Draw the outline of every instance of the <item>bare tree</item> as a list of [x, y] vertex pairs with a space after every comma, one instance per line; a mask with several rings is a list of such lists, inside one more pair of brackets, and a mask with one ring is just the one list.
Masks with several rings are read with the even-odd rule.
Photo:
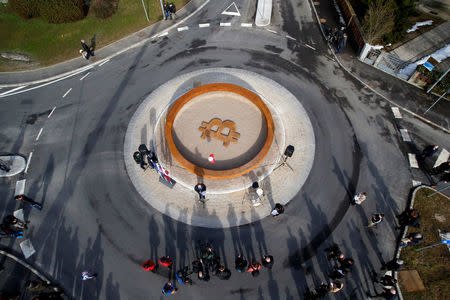
[[364, 17], [363, 26], [363, 30], [368, 43], [371, 44], [384, 35], [392, 30], [394, 26], [395, 8], [395, 4], [394, 0], [372, 0], [369, 4], [367, 11]]

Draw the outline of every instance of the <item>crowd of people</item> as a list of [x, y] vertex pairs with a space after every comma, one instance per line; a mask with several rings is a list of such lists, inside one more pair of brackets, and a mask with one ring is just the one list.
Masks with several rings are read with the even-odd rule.
[[164, 12], [164, 18], [166, 21], [169, 17], [170, 20], [172, 20], [172, 15], [175, 15], [176, 17], [176, 8], [174, 4], [172, 3], [168, 3], [164, 2], [163, 6]]
[[[191, 264], [191, 266], [184, 266], [175, 273], [176, 282], [180, 285], [192, 284], [193, 280], [189, 277], [195, 273], [198, 280], [206, 282], [211, 280], [212, 275], [213, 276], [220, 280], [229, 280], [232, 275], [231, 271], [223, 265], [219, 256], [215, 252], [210, 244], [200, 245], [200, 254]], [[273, 256], [267, 254], [262, 257], [260, 261], [253, 259], [249, 261], [242, 255], [237, 255], [235, 259], [235, 270], [240, 273], [248, 273], [253, 277], [258, 277], [262, 268], [271, 269], [274, 263], [274, 259]], [[159, 267], [167, 268], [171, 270], [173, 266], [173, 260], [168, 256], [163, 256], [156, 263], [150, 259], [143, 263], [142, 267], [145, 271], [158, 272]], [[175, 282], [169, 281], [162, 287], [162, 295], [168, 295], [175, 294], [178, 290]]]

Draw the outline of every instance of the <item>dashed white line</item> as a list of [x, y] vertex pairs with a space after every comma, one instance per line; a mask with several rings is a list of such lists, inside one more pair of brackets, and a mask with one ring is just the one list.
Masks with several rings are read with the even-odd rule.
[[183, 26], [185, 27], [179, 27], [177, 28], [178, 32], [185, 31], [189, 29], [189, 27], [187, 26]]
[[3, 96], [13, 92], [17, 91], [26, 87], [26, 85], [24, 86], [20, 86], [16, 88], [6, 91], [0, 94], [0, 96]]
[[80, 78], [80, 82], [81, 81], [88, 76], [91, 72], [88, 72], [88, 73], [84, 75], [84, 76]]
[[408, 132], [407, 129], [400, 129], [400, 131], [403, 141], [407, 142], [411, 142], [412, 141]]
[[277, 32], [273, 30], [269, 29], [265, 29], [268, 31], [272, 33], [277, 34]]
[[391, 107], [391, 109], [393, 113], [395, 118], [399, 119], [403, 118], [402, 117], [398, 107]]
[[296, 41], [296, 39], [288, 35], [286, 35], [286, 38]]
[[101, 66], [105, 64], [111, 60], [109, 59], [106, 60], [99, 64], [99, 66]]
[[447, 162], [449, 158], [450, 154], [446, 149], [443, 149], [439, 155], [433, 167], [437, 167], [439, 165], [444, 162]]
[[164, 32], [158, 35], [158, 37], [168, 36], [166, 35], [168, 35], [168, 31]]
[[26, 179], [22, 179], [24, 180], [20, 180], [16, 182], [15, 193], [14, 195], [16, 196], [19, 195], [23, 195], [25, 192], [25, 187]]
[[309, 48], [313, 50], [316, 50], [316, 48], [314, 48], [314, 47], [309, 45], [305, 43], [304, 45]]
[[223, 27], [230, 27], [231, 25], [231, 23], [222, 23], [221, 21], [220, 26]]
[[48, 117], [49, 119], [55, 110], [57, 108], [55, 107], [57, 106], [53, 107], [53, 108], [49, 114]]
[[71, 87], [62, 97], [63, 98], [64, 98], [69, 94], [72, 89]]
[[201, 23], [200, 25], [199, 23], [199, 28], [203, 28], [208, 27], [211, 25], [208, 23]]
[[408, 152], [408, 157], [410, 166], [413, 168], [418, 168], [418, 164], [415, 154], [409, 153]]
[[251, 23], [241, 23], [241, 27], [251, 27], [254, 25]]
[[43, 128], [41, 128], [35, 140], [36, 141], [38, 141], [43, 130]]
[[24, 171], [25, 175], [27, 173], [31, 160], [33, 152], [30, 152], [26, 166], [25, 170]]

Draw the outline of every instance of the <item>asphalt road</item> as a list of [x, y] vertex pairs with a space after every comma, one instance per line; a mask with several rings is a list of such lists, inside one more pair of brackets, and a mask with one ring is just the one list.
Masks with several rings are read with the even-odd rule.
[[[153, 299], [161, 296], [161, 288], [170, 275], [146, 273], [139, 266], [148, 258], [155, 259], [166, 254], [174, 257], [176, 268], [190, 263], [196, 255], [198, 241], [210, 241], [226, 265], [234, 271], [234, 257], [237, 252], [258, 259], [268, 252], [276, 258], [272, 271], [264, 270], [258, 278], [235, 272], [227, 283], [214, 278], [208, 283], [195, 281], [193, 286], [181, 286], [174, 299], [300, 299], [307, 287], [313, 287], [326, 279], [331, 267], [322, 250], [333, 241], [337, 242], [347, 255], [356, 259], [355, 269], [344, 280], [345, 286], [342, 292], [329, 297], [337, 299], [364, 299], [365, 292], [374, 288], [368, 273], [373, 269], [378, 270], [381, 263], [392, 258], [398, 233], [394, 228], [395, 214], [404, 209], [411, 184], [411, 171], [389, 105], [348, 76], [332, 59], [321, 37], [308, 2], [304, 0], [274, 2], [273, 21], [269, 28], [272, 32], [258, 28], [242, 28], [240, 22], [252, 22], [256, 11], [256, 1], [236, 1], [242, 17], [220, 15], [233, 1], [214, 1], [184, 24], [189, 30], [172, 33], [116, 57], [107, 63], [83, 74], [24, 93], [2, 98], [0, 104], [0, 137], [3, 151], [28, 155], [33, 152], [27, 173], [20, 176], [26, 179], [26, 192], [44, 205], [41, 212], [27, 210], [32, 225], [27, 234], [38, 252], [29, 260], [59, 282], [74, 299]], [[209, 67], [227, 67], [247, 69], [273, 79], [296, 95], [309, 114], [316, 138], [316, 150], [313, 168], [307, 181], [300, 192], [289, 204], [284, 215], [276, 220], [269, 217], [249, 225], [222, 230], [192, 227], [163, 215], [144, 202], [128, 179], [123, 159], [123, 143], [128, 122], [143, 99], [164, 82], [178, 75]], [[0, 209], [4, 213], [13, 211], [17, 204], [12, 200], [16, 178], [1, 178], [0, 191], [3, 196]], [[376, 212], [386, 213], [386, 219], [377, 229], [370, 231], [364, 228], [370, 215]], [[360, 207], [351, 207], [348, 202], [355, 191], [368, 191], [368, 200]], [[97, 280], [81, 282], [80, 272], [90, 268], [99, 274]], [[413, 126], [420, 126], [423, 135], [433, 134], [433, 129], [418, 125], [416, 120], [408, 120]], [[3, 240], [2, 245], [20, 251], [17, 243]], [[219, 22], [232, 22], [232, 27], [221, 27]], [[211, 23], [210, 28], [199, 28], [198, 23]], [[231, 208], [225, 214], [238, 214]]]

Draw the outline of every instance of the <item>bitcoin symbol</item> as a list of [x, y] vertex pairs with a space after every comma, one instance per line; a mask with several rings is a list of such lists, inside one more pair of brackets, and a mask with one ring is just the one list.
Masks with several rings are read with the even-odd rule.
[[[203, 121], [199, 129], [202, 133], [201, 138], [204, 139], [208, 137], [214, 138], [223, 141], [223, 146], [228, 147], [230, 142], [237, 143], [240, 136], [240, 134], [236, 132], [236, 126], [234, 122], [229, 120], [223, 121], [218, 118], [212, 118], [209, 123]], [[222, 131], [226, 128], [230, 129], [228, 135], [223, 134]], [[217, 131], [212, 130], [213, 126], [217, 126]]]

